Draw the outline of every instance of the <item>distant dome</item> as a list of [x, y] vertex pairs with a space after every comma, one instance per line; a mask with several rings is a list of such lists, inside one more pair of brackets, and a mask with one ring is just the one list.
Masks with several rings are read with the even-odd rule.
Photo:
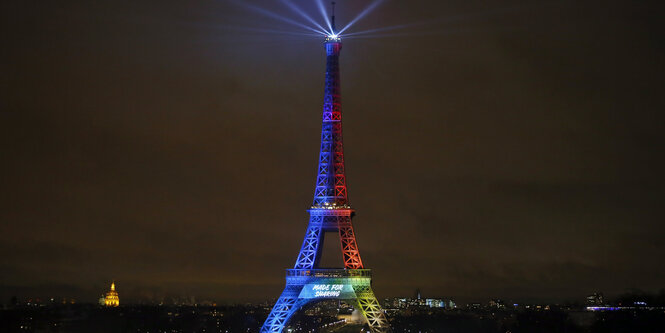
[[106, 293], [106, 295], [104, 299], [104, 306], [111, 307], [115, 307], [119, 306], [119, 297], [117, 292], [115, 289], [115, 284], [113, 281], [110, 288], [110, 291]]

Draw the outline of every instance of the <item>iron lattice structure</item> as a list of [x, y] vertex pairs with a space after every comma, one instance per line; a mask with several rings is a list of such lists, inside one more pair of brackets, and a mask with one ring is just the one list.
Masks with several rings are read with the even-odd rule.
[[[363, 266], [351, 221], [353, 211], [348, 203], [343, 151], [340, 92], [339, 56], [342, 44], [340, 38], [335, 35], [327, 37], [325, 45], [327, 55], [321, 141], [317, 177], [313, 203], [309, 211], [310, 219], [302, 246], [293, 269], [287, 269], [286, 286], [262, 327], [260, 332], [282, 332], [292, 315], [307, 303], [323, 299], [344, 299], [361, 311], [373, 332], [390, 332], [390, 327], [371, 287], [371, 271]], [[344, 268], [336, 269], [320, 269], [319, 264], [325, 233], [335, 232], [339, 234], [344, 263]]]

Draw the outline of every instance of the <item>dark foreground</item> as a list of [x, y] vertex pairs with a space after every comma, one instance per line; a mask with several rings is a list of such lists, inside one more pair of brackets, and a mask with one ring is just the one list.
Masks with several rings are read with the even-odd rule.
[[[113, 308], [103, 308], [97, 305], [71, 304], [67, 305], [46, 305], [13, 307], [0, 310], [0, 332], [114, 332], [202, 332], [257, 332], [268, 311], [264, 306], [233, 306], [223, 307], [138, 305]], [[456, 310], [447, 311], [394, 312], [389, 317], [395, 333], [408, 332], [477, 333], [558, 332], [574, 333], [617, 332], [665, 333], [665, 312], [661, 310], [643, 310], [592, 312], [581, 310]], [[359, 332], [364, 326], [346, 324], [335, 315], [322, 313], [301, 313], [292, 320], [293, 332]]]

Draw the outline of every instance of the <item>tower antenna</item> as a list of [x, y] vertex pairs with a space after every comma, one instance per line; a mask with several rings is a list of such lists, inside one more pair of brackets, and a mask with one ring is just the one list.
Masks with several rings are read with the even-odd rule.
[[336, 34], [335, 17], [335, 6], [336, 2], [333, 1], [331, 2], [332, 6], [332, 21], [331, 19], [332, 34]]

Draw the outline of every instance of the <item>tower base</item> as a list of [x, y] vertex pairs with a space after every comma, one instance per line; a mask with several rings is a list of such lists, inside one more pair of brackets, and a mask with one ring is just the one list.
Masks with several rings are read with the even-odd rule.
[[359, 309], [367, 321], [372, 332], [379, 333], [387, 333], [391, 331], [384, 313], [371, 288], [371, 269], [286, 269], [286, 287], [274, 306], [261, 329], [260, 333], [281, 333], [293, 314], [307, 304], [311, 302], [327, 299], [337, 299], [344, 300], [352, 304], [355, 308]]

